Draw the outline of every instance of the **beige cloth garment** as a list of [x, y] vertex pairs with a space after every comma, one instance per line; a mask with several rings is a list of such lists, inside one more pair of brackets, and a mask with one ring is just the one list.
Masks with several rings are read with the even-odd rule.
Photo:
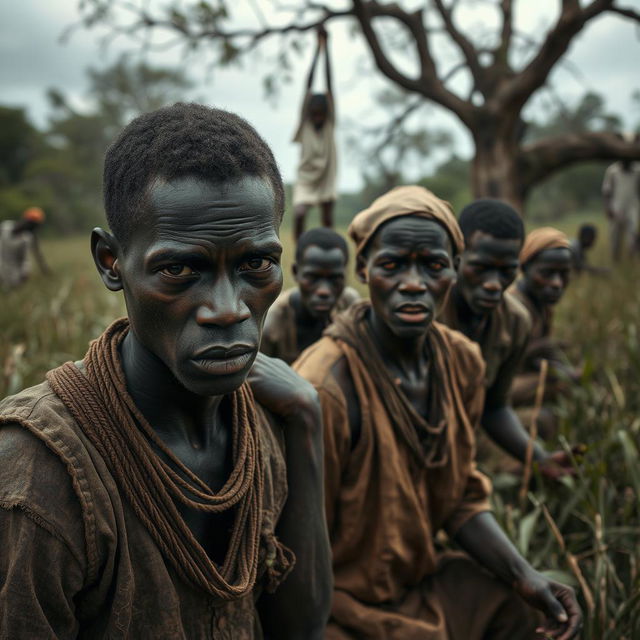
[[320, 129], [316, 129], [307, 116], [307, 106], [310, 95], [306, 95], [299, 124], [293, 141], [300, 144], [300, 156], [296, 180], [293, 187], [293, 206], [304, 205], [318, 205], [324, 202], [335, 201], [337, 197], [336, 185], [337, 163], [337, 157], [335, 137], [335, 110], [332, 101], [328, 98], [330, 106], [327, 119]]
[[[436, 416], [441, 416], [443, 429], [433, 427], [439, 419], [427, 421], [418, 415], [388, 374], [381, 378], [369, 366], [373, 357], [384, 367], [379, 354], [363, 354], [351, 335], [362, 336], [369, 303], [360, 302], [338, 316], [325, 337], [305, 351], [293, 366], [301, 375], [312, 382], [320, 394], [325, 430], [325, 490], [326, 512], [333, 553], [334, 589], [332, 612], [325, 638], [332, 640], [471, 640], [528, 637], [527, 614], [510, 590], [493, 578], [476, 580], [481, 571], [465, 556], [460, 572], [453, 576], [444, 567], [448, 560], [437, 553], [433, 536], [442, 528], [452, 535], [473, 516], [489, 510], [490, 481], [475, 469], [475, 429], [479, 421], [484, 397], [484, 367], [478, 347], [459, 333], [435, 322], [431, 330], [429, 342], [434, 361], [432, 372], [437, 379]], [[403, 415], [410, 417], [419, 439], [443, 453], [425, 465], [429, 450], [421, 462], [404, 440], [398, 420], [404, 419], [388, 410], [391, 396], [405, 400]], [[348, 369], [359, 407], [361, 430], [358, 440], [352, 443], [348, 398], [333, 372], [342, 362]], [[505, 616], [491, 636], [492, 623], [479, 620], [486, 613], [496, 614], [499, 608]], [[519, 613], [509, 623], [504, 604], [508, 598]], [[454, 585], [457, 581], [469, 600], [457, 599]], [[451, 616], [456, 609], [460, 612], [456, 620]]]
[[258, 559], [258, 577], [252, 592], [235, 600], [221, 600], [181, 579], [133, 509], [104, 460], [47, 381], [0, 402], [0, 638], [118, 639], [149, 638], [168, 640], [198, 640], [208, 638], [223, 640], [260, 640], [262, 633], [255, 605], [267, 575], [275, 527], [286, 499], [286, 472], [281, 429], [271, 424], [265, 412], [257, 406], [264, 486], [260, 549]]
[[[260, 350], [268, 356], [282, 359], [288, 364], [292, 364], [301, 353], [297, 338], [297, 325], [295, 311], [291, 303], [291, 295], [298, 290], [296, 286], [281, 293], [269, 310], [261, 341]], [[345, 287], [336, 304], [334, 313], [344, 311], [352, 304], [360, 299], [358, 292], [350, 287]]]

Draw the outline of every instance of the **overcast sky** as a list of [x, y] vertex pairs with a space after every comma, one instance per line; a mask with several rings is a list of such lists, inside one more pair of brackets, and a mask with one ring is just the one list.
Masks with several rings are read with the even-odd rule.
[[[86, 67], [102, 68], [114, 62], [123, 51], [135, 51], [135, 44], [120, 39], [105, 50], [99, 44], [99, 32], [79, 29], [65, 45], [60, 43], [61, 32], [78, 18], [77, 0], [0, 0], [0, 104], [26, 107], [32, 120], [39, 126], [47, 124], [48, 108], [45, 93], [50, 86], [60, 89], [80, 108], [90, 106], [86, 101], [87, 84]], [[185, 65], [196, 87], [188, 98], [198, 98], [208, 103], [237, 112], [251, 122], [273, 147], [286, 181], [293, 180], [298, 150], [290, 141], [296, 122], [303, 83], [311, 55], [310, 45], [294, 67], [295, 83], [285, 86], [275, 106], [265, 100], [261, 77], [269, 69], [267, 61], [254, 57], [241, 67], [207, 73], [203, 55]], [[631, 92], [640, 88], [640, 43], [638, 27], [614, 16], [595, 20], [575, 42], [564, 64], [554, 72], [552, 79], [558, 94], [569, 103], [576, 100], [588, 89], [605, 95], [609, 109], [623, 115], [628, 127], [640, 121], [640, 113], [633, 113], [630, 98]], [[348, 189], [358, 188], [360, 172], [345, 146], [347, 116], [360, 122], [383, 122], [385, 114], [371, 104], [372, 94], [386, 85], [372, 69], [371, 60], [359, 37], [350, 34], [347, 23], [330, 26], [338, 110], [342, 124], [338, 131], [340, 150], [340, 188]], [[556, 13], [559, 0], [518, 0], [516, 17], [518, 26], [539, 39]], [[471, 0], [468, 8], [455, 14], [461, 24], [473, 33], [480, 33], [491, 26], [494, 16], [484, 3]], [[452, 130], [460, 153], [468, 155], [471, 149], [468, 136], [453, 117], [437, 110], [428, 116], [432, 122]], [[246, 19], [257, 4], [269, 18], [283, 19], [282, 15], [272, 13], [272, 2], [265, 0], [236, 0], [235, 5]], [[149, 54], [148, 61], [157, 64], [179, 66], [184, 64], [178, 50], [162, 54]], [[640, 7], [640, 0], [626, 0], [620, 4]], [[446, 69], [447, 49], [443, 44], [441, 58]], [[274, 48], [267, 47], [260, 57], [267, 58]], [[408, 0], [406, 6], [417, 4]]]

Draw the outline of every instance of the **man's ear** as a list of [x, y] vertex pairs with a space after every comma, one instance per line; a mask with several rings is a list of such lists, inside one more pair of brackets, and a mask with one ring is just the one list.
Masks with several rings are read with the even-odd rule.
[[294, 262], [291, 267], [292, 273], [295, 280], [297, 281], [298, 270], [298, 266], [296, 262]]
[[461, 261], [461, 255], [459, 254], [453, 258], [453, 262], [454, 270], [458, 273], [460, 267]]
[[355, 273], [356, 271], [356, 276], [361, 283], [367, 284], [368, 280], [368, 276], [366, 266], [366, 259], [360, 254], [356, 255], [356, 266]]
[[118, 262], [118, 255], [120, 251], [119, 245], [115, 237], [110, 233], [98, 227], [93, 229], [91, 236], [91, 252], [98, 271], [106, 287], [111, 291], [118, 291], [122, 289], [122, 282]]

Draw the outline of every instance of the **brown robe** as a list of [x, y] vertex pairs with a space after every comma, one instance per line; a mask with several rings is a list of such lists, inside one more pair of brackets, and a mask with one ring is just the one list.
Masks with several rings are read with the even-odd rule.
[[[528, 311], [532, 322], [529, 342], [522, 359], [520, 369], [514, 380], [512, 387], [512, 400], [515, 407], [534, 405], [536, 390], [539, 383], [540, 359], [547, 359], [550, 363], [557, 362], [564, 365], [568, 364], [561, 344], [551, 337], [553, 320], [553, 307], [547, 306], [541, 309], [525, 294], [515, 285], [509, 290], [513, 295]], [[556, 394], [556, 390], [552, 376], [548, 376], [545, 387], [545, 400], [552, 400]]]
[[[483, 638], [513, 638], [518, 636], [493, 634], [490, 620], [512, 592], [465, 557], [444, 558], [437, 553], [434, 538], [441, 528], [453, 535], [470, 518], [489, 509], [490, 481], [476, 470], [474, 430], [479, 420], [484, 398], [484, 367], [478, 347], [462, 335], [436, 323], [431, 330], [442, 346], [436, 353], [436, 375], [442, 379], [440, 408], [445, 427], [441, 433], [444, 455], [431, 467], [421, 463], [401, 438], [395, 416], [388, 412], [385, 397], [394, 393], [392, 378], [376, 378], [355, 346], [342, 339], [326, 336], [306, 350], [293, 367], [314, 385], [320, 394], [325, 430], [325, 478], [326, 512], [333, 553], [334, 589], [332, 612], [326, 638], [333, 640], [473, 640]], [[361, 434], [352, 447], [347, 399], [333, 372], [338, 363], [346, 364], [358, 400], [361, 419]], [[426, 421], [413, 410], [414, 428], [422, 434]], [[364, 303], [360, 303], [338, 317], [352, 320]], [[462, 611], [456, 592], [467, 598]], [[473, 604], [481, 598], [482, 606]]]
[[[505, 293], [502, 302], [494, 311], [487, 315], [476, 335], [466, 335], [470, 339], [479, 344], [486, 367], [485, 380], [486, 390], [486, 402], [495, 407], [508, 405], [511, 386], [526, 350], [532, 326], [531, 316], [522, 303], [509, 293]], [[446, 304], [439, 316], [439, 321], [456, 331], [463, 331], [455, 304], [454, 295], [450, 295]]]
[[258, 407], [265, 488], [258, 580], [252, 593], [236, 601], [220, 601], [182, 581], [165, 559], [160, 550], [119, 489], [103, 458], [78, 426], [62, 402], [46, 382], [0, 402], [0, 638], [121, 638], [253, 640], [263, 638], [254, 603], [260, 593], [265, 570], [266, 542], [271, 537], [286, 498], [286, 471], [280, 429], [271, 425], [265, 413]]
[[[269, 310], [262, 337], [260, 350], [268, 356], [280, 358], [288, 364], [292, 364], [301, 353], [297, 340], [297, 328], [295, 311], [291, 303], [291, 296], [298, 288], [294, 287], [283, 292]], [[346, 287], [336, 303], [335, 312], [340, 312], [346, 309], [360, 297], [357, 291], [350, 287]]]

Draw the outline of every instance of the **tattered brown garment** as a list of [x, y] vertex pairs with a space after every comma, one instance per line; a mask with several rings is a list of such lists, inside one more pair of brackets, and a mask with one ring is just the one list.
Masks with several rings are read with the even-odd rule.
[[[273, 563], [274, 529], [286, 498], [286, 473], [281, 437], [262, 411], [256, 406], [262, 480], [261, 532], [254, 586], [237, 597], [217, 597], [185, 580], [182, 571], [172, 565], [160, 548], [157, 537], [138, 516], [106, 460], [47, 382], [0, 402], [0, 600], [0, 638], [133, 638], [250, 640], [263, 637], [254, 605]], [[87, 396], [80, 399], [87, 403], [95, 401]]]
[[[293, 367], [317, 388], [322, 404], [325, 432], [325, 476], [326, 510], [332, 546], [335, 587], [332, 614], [326, 638], [344, 639], [407, 640], [417, 639], [442, 640], [449, 638], [444, 606], [440, 604], [437, 584], [439, 558], [434, 545], [434, 535], [442, 528], [452, 534], [475, 514], [489, 510], [490, 481], [476, 470], [474, 432], [483, 406], [484, 366], [477, 346], [460, 334], [436, 323], [430, 331], [428, 345], [432, 359], [433, 393], [437, 395], [428, 421], [418, 414], [388, 374], [367, 329], [368, 302], [362, 302], [339, 315], [325, 337], [305, 351]], [[362, 432], [352, 447], [347, 398], [334, 377], [334, 365], [345, 361], [358, 399]]]
[[[468, 338], [479, 344], [486, 367], [485, 381], [487, 392], [487, 400], [493, 407], [507, 405], [512, 383], [524, 356], [531, 331], [532, 323], [529, 312], [514, 296], [507, 292], [500, 304], [495, 310], [486, 315], [482, 324], [475, 335], [466, 334]], [[450, 295], [446, 304], [439, 316], [440, 322], [457, 331], [463, 331], [453, 295]]]
[[[269, 310], [261, 342], [260, 350], [268, 356], [280, 358], [288, 364], [292, 364], [300, 354], [301, 350], [298, 348], [297, 333], [297, 327], [295, 311], [291, 303], [291, 295], [298, 289], [294, 287], [282, 293]], [[335, 311], [339, 312], [344, 310], [360, 298], [356, 290], [350, 287], [346, 287], [336, 304]]]
[[[560, 343], [552, 338], [553, 308], [549, 305], [541, 309], [525, 294], [515, 284], [510, 290], [514, 297], [526, 308], [530, 315], [532, 323], [529, 342], [523, 356], [519, 373], [515, 377], [512, 387], [512, 398], [514, 406], [522, 406], [533, 405], [537, 387], [539, 383], [540, 360], [544, 358], [551, 363], [556, 362], [567, 363], [567, 359]], [[554, 385], [548, 379], [545, 389], [545, 399], [550, 400], [554, 395]]]

